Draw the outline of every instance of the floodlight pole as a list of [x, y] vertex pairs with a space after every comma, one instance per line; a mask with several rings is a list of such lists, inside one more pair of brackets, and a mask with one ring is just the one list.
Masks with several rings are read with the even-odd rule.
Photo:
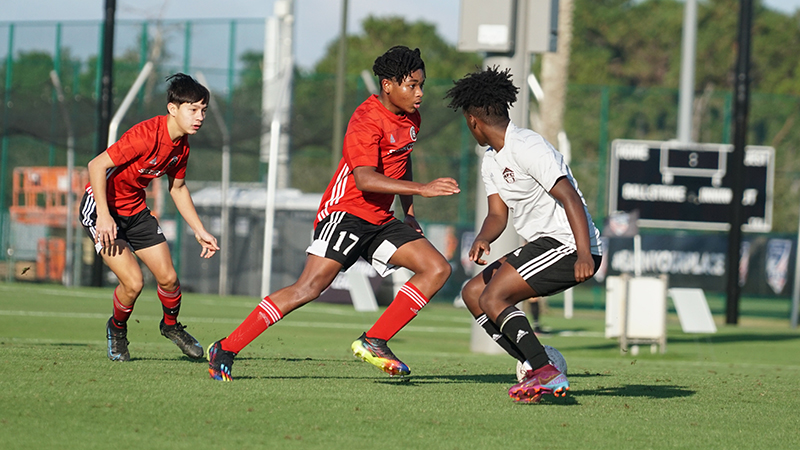
[[337, 59], [336, 86], [335, 91], [334, 106], [333, 129], [331, 152], [331, 170], [335, 171], [342, 156], [344, 113], [344, 106], [347, 46], [347, 22], [348, 0], [342, 0], [342, 5], [340, 23], [340, 32]]
[[[484, 67], [499, 66], [500, 69], [509, 68], [515, 85], [524, 87], [528, 81], [528, 76], [530, 72], [531, 56], [527, 48], [527, 15], [528, 1], [517, 1], [514, 15], [515, 27], [514, 47], [510, 53], [488, 53], [484, 61]], [[509, 220], [505, 229], [502, 233], [492, 244], [492, 256], [496, 259], [519, 247], [522, 239], [517, 235], [513, 225], [513, 220]], [[509, 110], [509, 117], [517, 126], [525, 128], [528, 126], [529, 108], [529, 95], [527, 89], [521, 89], [518, 100]], [[484, 220], [489, 213], [484, 183], [479, 181], [476, 185], [476, 216], [475, 231], [480, 230]], [[477, 145], [475, 150], [480, 161], [487, 148]]]
[[[790, 318], [792, 328], [798, 328], [798, 317], [800, 314], [800, 251], [796, 248], [795, 270], [793, 284], [792, 304]], [[800, 243], [800, 223], [798, 223], [798, 231], [796, 243]]]
[[[99, 96], [97, 106], [97, 126], [96, 155], [101, 154], [107, 149], [106, 145], [113, 104], [113, 51], [116, 5], [116, 0], [105, 0], [101, 58], [102, 64]], [[102, 287], [103, 262], [99, 255], [95, 255], [92, 267], [91, 286]]]
[[[228, 294], [228, 269], [229, 259], [231, 252], [229, 247], [230, 241], [230, 203], [228, 194], [230, 185], [230, 133], [227, 125], [224, 120], [221, 112], [213, 94], [209, 87], [209, 103], [208, 108], [214, 120], [220, 131], [222, 138], [222, 161], [221, 184], [221, 225], [220, 248], [220, 262], [218, 295], [223, 296]], [[208, 88], [208, 83], [202, 71], [197, 71], [196, 76], [199, 82]]]
[[684, 15], [682, 41], [682, 49], [680, 79], [679, 102], [678, 133], [678, 140], [682, 142], [692, 142], [692, 111], [694, 95], [695, 81], [695, 72], [697, 21], [697, 0], [686, 0], [684, 7]]
[[749, 99], [749, 79], [750, 51], [752, 20], [753, 11], [752, 0], [740, 0], [739, 32], [738, 41], [738, 54], [736, 68], [736, 77], [734, 97], [734, 148], [732, 156], [731, 178], [733, 191], [732, 210], [728, 240], [727, 269], [726, 268], [727, 280], [726, 324], [734, 325], [738, 323], [740, 294], [739, 277], [740, 251], [742, 235], [743, 210], [742, 205], [744, 174], [744, 159], [747, 131]]
[[66, 206], [66, 241], [64, 285], [68, 287], [73, 286], [74, 272], [74, 219], [74, 206], [73, 183], [75, 152], [75, 143], [74, 132], [69, 113], [66, 107], [63, 89], [58, 74], [55, 70], [51, 70], [50, 77], [56, 91], [57, 98], [66, 128], [67, 132], [67, 155], [66, 153], [67, 167]]
[[263, 248], [261, 297], [269, 296], [271, 281], [272, 254], [274, 233], [275, 211], [275, 200], [277, 187], [278, 169], [278, 152], [280, 144], [281, 116], [279, 112], [284, 102], [288, 101], [290, 94], [292, 62], [290, 58], [284, 70], [281, 86], [278, 92], [275, 111], [271, 120], [269, 155], [266, 195], [264, 241]]

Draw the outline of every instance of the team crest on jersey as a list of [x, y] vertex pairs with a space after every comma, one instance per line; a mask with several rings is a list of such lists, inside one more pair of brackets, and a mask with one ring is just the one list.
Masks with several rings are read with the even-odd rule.
[[412, 141], [416, 141], [416, 130], [414, 126], [411, 126], [410, 129], [410, 137]]
[[510, 184], [515, 182], [515, 177], [514, 173], [511, 169], [507, 168], [506, 167], [503, 171], [503, 177], [507, 183], [511, 183]]
[[167, 168], [171, 167], [177, 164], [179, 159], [179, 157], [177, 156], [173, 156], [167, 166]]

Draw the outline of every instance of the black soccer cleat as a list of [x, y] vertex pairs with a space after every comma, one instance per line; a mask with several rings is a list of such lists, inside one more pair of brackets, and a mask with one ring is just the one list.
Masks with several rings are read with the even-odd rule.
[[113, 361], [130, 361], [130, 355], [128, 349], [129, 342], [126, 337], [127, 333], [127, 328], [118, 328], [112, 323], [113, 317], [111, 317], [107, 322], [106, 330], [107, 332], [108, 352], [107, 354], [109, 359]]
[[236, 353], [223, 350], [221, 346], [221, 341], [217, 341], [209, 346], [208, 350], [209, 372], [210, 377], [215, 380], [229, 382], [233, 380], [231, 371]]
[[197, 359], [203, 358], [203, 349], [199, 342], [187, 332], [185, 330], [186, 327], [179, 323], [174, 324], [176, 325], [166, 325], [162, 319], [160, 323], [160, 331], [162, 335], [169, 339], [180, 348], [183, 353], [190, 358]]

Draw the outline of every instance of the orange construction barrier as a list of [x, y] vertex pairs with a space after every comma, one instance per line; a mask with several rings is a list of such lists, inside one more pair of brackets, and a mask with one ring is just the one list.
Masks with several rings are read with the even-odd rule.
[[[9, 209], [12, 220], [21, 223], [37, 225], [44, 225], [57, 228], [65, 228], [67, 213], [67, 192], [72, 191], [74, 198], [73, 225], [77, 225], [79, 204], [83, 195], [88, 179], [88, 170], [84, 167], [76, 167], [73, 172], [72, 181], [68, 180], [67, 167], [19, 167], [14, 169], [13, 174], [12, 203]], [[161, 200], [160, 179], [155, 179], [146, 189], [147, 197], [154, 203], [153, 214], [157, 214], [161, 207]]]
[[39, 238], [37, 248], [36, 275], [37, 279], [42, 280], [61, 282], [63, 273], [65, 268], [65, 256], [66, 244], [64, 238]]
[[13, 172], [12, 204], [9, 209], [12, 220], [22, 223], [64, 228], [66, 224], [67, 208], [67, 192], [71, 191], [74, 196], [74, 216], [77, 224], [77, 216], [78, 204], [85, 186], [88, 181], [88, 171], [84, 168], [75, 168], [71, 182], [68, 180], [66, 167], [17, 167]]

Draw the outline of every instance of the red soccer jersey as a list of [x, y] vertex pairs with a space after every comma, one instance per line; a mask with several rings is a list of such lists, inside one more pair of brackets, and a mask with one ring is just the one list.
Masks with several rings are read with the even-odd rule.
[[[154, 117], [139, 123], [123, 134], [121, 138], [106, 150], [115, 165], [107, 174], [107, 199], [110, 212], [122, 216], [133, 216], [146, 208], [146, 198], [145, 189], [153, 179], [166, 174], [174, 178], [184, 179], [189, 153], [189, 148], [187, 136], [182, 137], [177, 143], [173, 143], [169, 136], [167, 125], [168, 115]], [[87, 183], [86, 190], [91, 194], [91, 186]]]
[[410, 161], [410, 157], [420, 124], [420, 113], [416, 112], [412, 114], [396, 115], [389, 111], [380, 101], [376, 95], [372, 95], [355, 110], [349, 122], [343, 145], [343, 156], [339, 164], [334, 177], [329, 184], [322, 198], [314, 226], [334, 211], [345, 211], [376, 225], [381, 225], [392, 219], [393, 215], [391, 208], [395, 195], [369, 192], [363, 192], [357, 189], [353, 175], [353, 169], [360, 166], [376, 167], [377, 172], [394, 179], [401, 179], [405, 174]]

